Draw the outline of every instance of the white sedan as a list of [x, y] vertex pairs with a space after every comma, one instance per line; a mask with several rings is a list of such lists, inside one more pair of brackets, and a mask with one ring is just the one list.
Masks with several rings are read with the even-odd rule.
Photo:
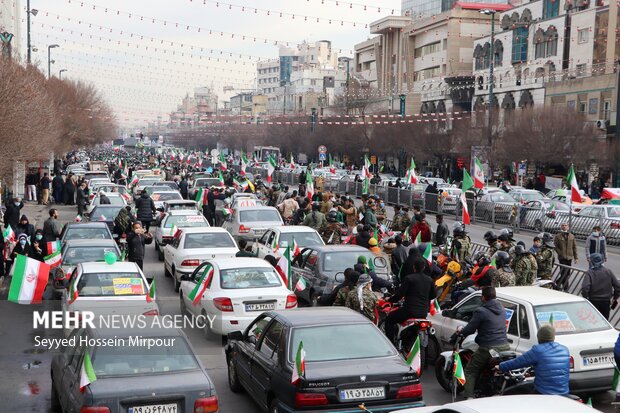
[[145, 188], [154, 202], [156, 209], [163, 209], [165, 201], [174, 201], [183, 200], [183, 199], [179, 191], [173, 190], [166, 187], [152, 186]]
[[183, 228], [170, 244], [166, 245], [163, 250], [164, 254], [164, 268], [166, 277], [173, 277], [175, 284], [175, 292], [179, 291], [182, 274], [191, 274], [197, 266], [208, 259], [234, 258], [236, 254], [239, 250], [233, 238], [225, 229], [218, 227], [196, 227], [192, 228]]
[[[566, 293], [538, 287], [506, 287], [497, 289], [497, 300], [506, 308], [507, 334], [510, 349], [523, 354], [537, 343], [537, 332], [540, 327], [549, 323], [553, 314], [553, 325], [556, 331], [556, 341], [568, 347], [570, 354], [570, 393], [586, 393], [610, 390], [614, 373], [614, 345], [618, 337], [618, 333], [590, 302], [582, 297]], [[464, 327], [471, 318], [475, 310], [482, 305], [481, 292], [477, 291], [465, 298], [452, 308], [441, 312], [430, 317], [438, 339], [444, 350], [452, 350], [449, 339], [457, 329]]]
[[209, 224], [203, 215], [194, 210], [175, 210], [164, 214], [163, 217], [157, 219], [154, 238], [156, 251], [158, 251], [158, 257], [160, 261], [164, 261], [163, 249], [165, 245], [171, 242], [174, 235], [173, 231], [176, 229], [192, 227], [209, 227]]
[[[127, 205], [126, 199], [119, 193], [110, 193], [105, 194], [110, 201], [109, 205], [116, 206], [121, 206], [123, 207]], [[86, 214], [84, 215], [89, 215], [95, 207], [101, 205], [100, 198], [100, 193], [96, 193], [94, 197], [86, 207], [85, 210]]]
[[263, 258], [267, 255], [272, 255], [279, 258], [287, 246], [293, 248], [294, 242], [298, 245], [300, 249], [320, 245], [325, 245], [322, 238], [315, 229], [305, 226], [276, 226], [267, 231], [258, 241], [252, 244], [252, 252], [259, 258]]
[[[244, 331], [254, 319], [264, 311], [292, 309], [297, 307], [297, 300], [295, 294], [286, 287], [281, 277], [271, 265], [265, 261], [257, 258], [236, 258], [207, 261], [199, 266], [191, 275], [183, 275], [180, 290], [180, 306], [183, 314], [189, 313], [195, 316], [201, 316], [202, 320], [213, 320], [205, 323], [205, 335], [208, 339], [228, 334], [233, 331]], [[213, 273], [206, 290], [199, 303], [195, 305], [188, 297], [197, 285], [198, 280], [205, 272], [210, 273], [209, 266], [213, 267]]]

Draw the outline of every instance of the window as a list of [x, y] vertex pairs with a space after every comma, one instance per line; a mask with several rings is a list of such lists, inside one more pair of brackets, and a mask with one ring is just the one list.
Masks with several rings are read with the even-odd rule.
[[611, 101], [607, 100], [603, 103], [603, 118], [606, 120], [610, 120], [610, 113], [611, 105]]
[[504, 51], [503, 44], [500, 40], [496, 40], [494, 44], [494, 56], [493, 63], [495, 67], [501, 67], [502, 65], [503, 53]]
[[535, 306], [534, 310], [538, 326], [542, 326], [548, 323], [553, 314], [554, 327], [557, 335], [586, 333], [588, 332], [608, 330], [612, 328], [609, 324], [593, 306], [589, 301], [584, 299], [581, 301], [560, 303], [547, 305]]
[[484, 55], [482, 46], [479, 44], [475, 46], [473, 57], [474, 55], [475, 69], [476, 70], [482, 70], [483, 68], [483, 55]]
[[519, 323], [520, 337], [525, 339], [529, 339], [530, 337], [530, 333], [529, 324], [528, 320], [527, 313], [523, 305], [519, 306]]
[[594, 115], [598, 114], [598, 107], [599, 99], [597, 98], [591, 98], [593, 99], [589, 99], [589, 109], [588, 113]]
[[458, 307], [454, 316], [455, 318], [460, 320], [469, 321], [472, 317], [475, 310], [479, 308], [482, 304], [482, 300], [480, 295], [477, 295], [467, 300], [461, 305]]
[[515, 63], [527, 61], [528, 36], [529, 32], [527, 27], [521, 27], [513, 30], [513, 37], [512, 58], [512, 62]]
[[268, 329], [264, 336], [259, 348], [260, 352], [269, 358], [273, 358], [277, 357], [277, 351], [283, 329], [283, 325], [275, 320]]
[[576, 76], [584, 76], [586, 71], [587, 66], [584, 62], [584, 64], [580, 64], [576, 65]]
[[551, 27], [545, 32], [546, 42], [546, 50], [545, 57], [555, 56], [557, 55], [558, 35], [557, 31], [555, 27]]
[[585, 102], [579, 102], [579, 112], [585, 114], [586, 112], [587, 107], [587, 103]]
[[306, 260], [304, 268], [308, 270], [312, 271], [315, 269], [318, 259], [318, 252], [314, 251], [312, 251], [308, 256]]
[[510, 320], [507, 331], [507, 334], [515, 336], [519, 336], [518, 327], [518, 312], [517, 314], [518, 305], [501, 299], [497, 300], [504, 306], [506, 313], [506, 320]]
[[435, 53], [441, 51], [441, 42], [437, 41], [439, 42], [436, 42], [419, 47], [414, 50], [414, 57], [419, 58], [419, 57], [423, 57], [429, 54]]
[[560, 1], [558, 0], [544, 0], [543, 7], [543, 19], [546, 19], [555, 17], [559, 15], [559, 7]]
[[571, 110], [575, 110], [576, 106], [576, 101], [574, 100], [569, 100], [571, 101], [567, 101], [567, 109]]
[[259, 341], [273, 317], [265, 316], [266, 317], [259, 318], [252, 323], [248, 329], [248, 336], [246, 341], [255, 344]]
[[578, 32], [578, 43], [581, 44], [586, 43], [588, 42], [589, 34], [589, 29], [587, 28], [585, 29], [579, 29]]
[[437, 67], [434, 67], [415, 72], [414, 79], [415, 81], [429, 79], [440, 76], [440, 66], [435, 66]]

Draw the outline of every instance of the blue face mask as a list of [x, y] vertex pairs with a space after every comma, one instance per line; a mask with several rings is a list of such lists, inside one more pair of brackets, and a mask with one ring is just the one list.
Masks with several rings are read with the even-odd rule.
[[18, 207], [20, 206], [20, 203], [18, 202], [14, 202], [14, 205]]
[[380, 203], [380, 205], [382, 208], [386, 205], [384, 203]]
[[26, 240], [21, 240], [19, 241], [20, 245], [25, 246], [26, 244]]
[[36, 235], [35, 239], [36, 238], [37, 241], [38, 239], [38, 241], [42, 239], [44, 237], [41, 235]]

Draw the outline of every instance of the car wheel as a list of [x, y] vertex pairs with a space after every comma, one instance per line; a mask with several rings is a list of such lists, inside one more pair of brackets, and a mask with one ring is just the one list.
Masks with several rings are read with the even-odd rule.
[[166, 278], [172, 277], [172, 275], [170, 271], [169, 271], [165, 265], [164, 266], [164, 274]]
[[438, 382], [445, 391], [450, 392], [452, 391], [452, 383], [453, 377], [451, 369], [446, 369], [445, 365], [446, 361], [445, 356], [441, 356], [436, 360], [435, 367], [435, 372], [436, 378]]
[[[173, 277], [174, 285], [175, 283], [174, 290], [175, 292], [179, 292], [180, 290], [181, 282], [177, 280], [176, 275]], [[173, 273], [174, 275], [174, 272]]]
[[428, 339], [428, 343], [426, 349], [426, 360], [427, 364], [434, 365], [437, 361], [440, 356], [441, 351], [439, 341], [435, 335], [429, 335]]
[[228, 382], [230, 390], [235, 393], [239, 393], [243, 391], [243, 388], [239, 380], [235, 365], [232, 356], [228, 359]]
[[164, 261], [164, 254], [162, 250], [160, 249], [162, 248], [158, 249], [158, 260], [160, 261]]
[[54, 382], [52, 377], [51, 390], [51, 411], [55, 413], [61, 413], [62, 409], [60, 403], [59, 396], [55, 387], [55, 386]]
[[281, 410], [279, 406], [279, 400], [276, 398], [275, 398], [271, 401], [269, 409], [269, 413], [277, 413], [281, 412]]
[[211, 330], [210, 325], [209, 318], [207, 317], [207, 313], [203, 310], [201, 313], [202, 317], [203, 315], [204, 325], [203, 332], [206, 339], [210, 341], [214, 341], [216, 337], [216, 334]]

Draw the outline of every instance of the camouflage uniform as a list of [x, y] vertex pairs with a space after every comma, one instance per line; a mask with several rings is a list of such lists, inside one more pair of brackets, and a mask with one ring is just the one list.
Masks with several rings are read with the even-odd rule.
[[348, 286], [343, 286], [345, 287], [341, 287], [336, 296], [333, 306], [345, 306], [347, 298], [348, 295], [351, 290], [352, 289]]
[[345, 304], [346, 308], [350, 308], [362, 314], [372, 321], [375, 322], [375, 309], [377, 298], [371, 290], [364, 288], [362, 292], [363, 309], [361, 309], [359, 300], [358, 295], [357, 288], [353, 288], [348, 294]]
[[411, 219], [407, 213], [404, 213], [400, 218], [400, 227], [399, 227], [401, 232], [405, 232], [407, 229], [412, 223]]
[[540, 249], [536, 257], [538, 265], [538, 277], [545, 280], [550, 280], [551, 278], [554, 260], [553, 249], [543, 245]]
[[503, 251], [509, 254], [511, 259], [511, 264], [512, 262], [514, 266], [515, 259], [516, 261], [516, 256], [514, 247], [516, 246], [512, 242], [505, 246], [501, 246], [497, 251]]
[[489, 248], [486, 255], [492, 260], [493, 255], [498, 251], [496, 244], [493, 245], [495, 246], [489, 246]]
[[496, 275], [493, 281], [493, 286], [497, 288], [498, 287], [506, 287], [515, 286], [515, 275], [511, 268], [507, 267], [497, 269]]
[[[387, 213], [385, 208], [379, 207], [378, 206], [374, 214], [378, 217], [380, 215], [386, 217], [387, 217]], [[386, 219], [387, 218], [381, 219], [377, 218], [379, 222], [379, 223], [383, 223]]]
[[537, 276], [538, 270], [538, 263], [536, 257], [533, 253], [529, 252], [526, 254], [531, 264], [531, 268], [532, 276], [533, 276], [532, 283], [534, 282]]
[[[337, 222], [330, 222], [325, 228], [321, 230], [321, 236], [323, 240], [326, 244], [333, 245], [337, 245], [341, 243], [342, 232], [341, 231], [341, 225]], [[331, 242], [330, 240], [331, 237]]]
[[514, 264], [515, 284], [517, 286], [527, 286], [532, 285], [535, 277], [535, 272], [533, 272], [531, 266], [531, 262], [527, 254], [520, 254], [516, 259]]
[[465, 259], [470, 257], [471, 240], [469, 236], [465, 235], [464, 237], [458, 236], [453, 238], [452, 245], [452, 250], [450, 253], [454, 259], [461, 263], [465, 261]]

